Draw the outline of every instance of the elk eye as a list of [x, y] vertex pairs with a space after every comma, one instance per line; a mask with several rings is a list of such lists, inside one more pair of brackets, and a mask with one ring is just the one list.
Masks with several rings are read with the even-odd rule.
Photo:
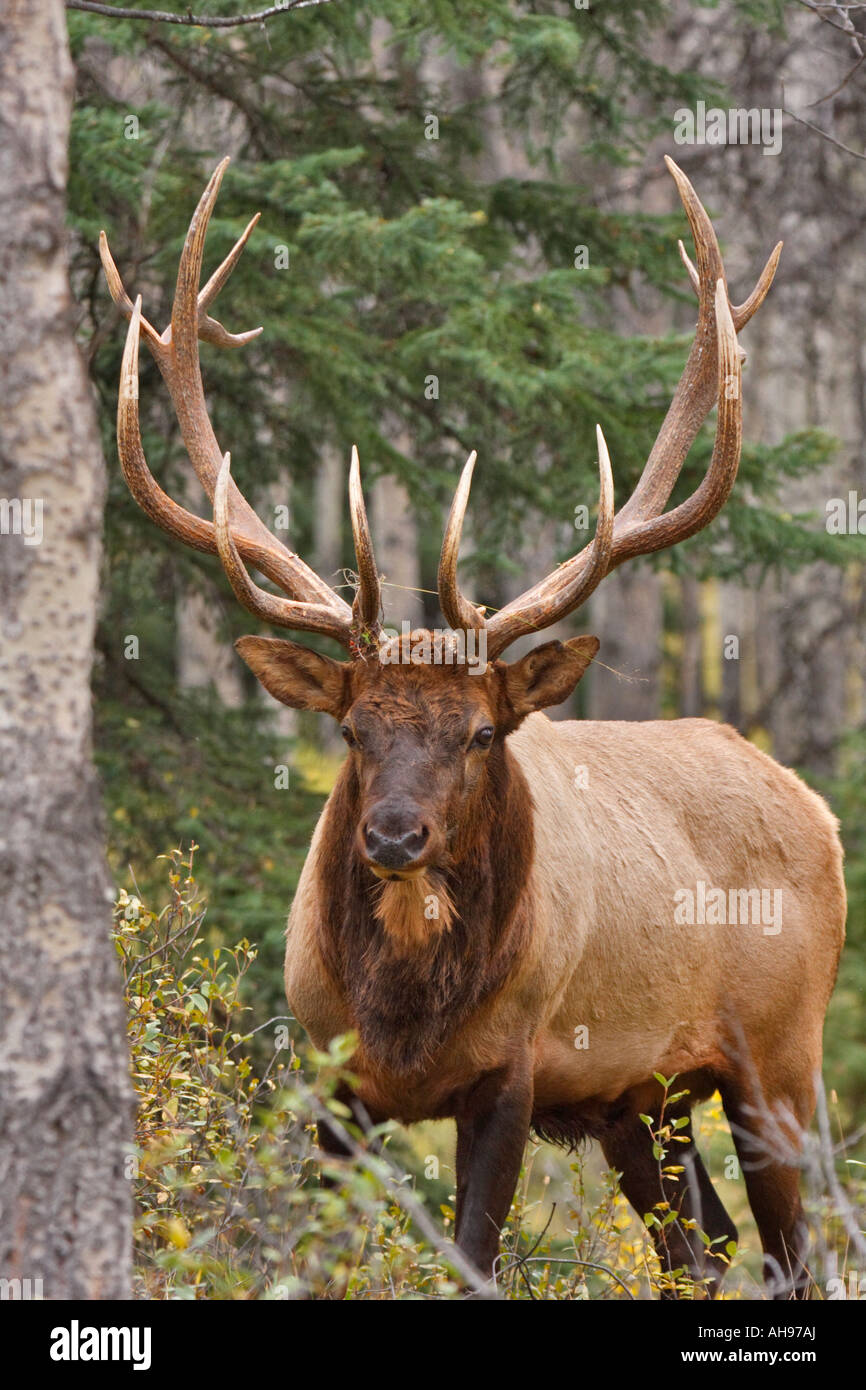
[[476, 733], [472, 741], [472, 746], [477, 748], [486, 749], [490, 747], [492, 743], [495, 733], [493, 726], [482, 726]]
[[341, 733], [346, 743], [350, 748], [354, 748], [358, 747], [358, 742], [352, 729], [348, 724], [341, 725]]

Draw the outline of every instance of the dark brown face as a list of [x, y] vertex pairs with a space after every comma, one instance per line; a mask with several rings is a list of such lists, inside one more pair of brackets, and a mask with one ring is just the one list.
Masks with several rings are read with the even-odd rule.
[[361, 811], [355, 839], [357, 851], [374, 873], [383, 878], [403, 877], [447, 863], [455, 834], [479, 793], [485, 774], [485, 765], [497, 740], [502, 741], [499, 683], [494, 673], [471, 677], [465, 667], [378, 667], [378, 663], [341, 721], [341, 730], [351, 752], [359, 787]]
[[561, 702], [570, 694], [599, 647], [593, 636], [547, 643], [511, 665], [497, 660], [478, 674], [464, 664], [384, 664], [374, 655], [352, 662], [336, 662], [286, 640], [244, 637], [236, 647], [271, 695], [292, 707], [322, 710], [338, 720], [349, 750], [361, 805], [354, 840], [356, 851], [372, 871], [383, 879], [401, 879], [447, 865], [459, 850], [459, 833], [484, 789], [490, 759], [502, 758], [504, 740], [529, 713]]

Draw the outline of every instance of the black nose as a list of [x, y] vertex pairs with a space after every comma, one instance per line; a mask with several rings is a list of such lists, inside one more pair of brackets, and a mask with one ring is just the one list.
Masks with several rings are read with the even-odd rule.
[[403, 833], [393, 834], [386, 834], [369, 825], [365, 829], [364, 838], [367, 855], [372, 862], [381, 868], [398, 869], [410, 865], [421, 855], [429, 837], [429, 829], [423, 825]]

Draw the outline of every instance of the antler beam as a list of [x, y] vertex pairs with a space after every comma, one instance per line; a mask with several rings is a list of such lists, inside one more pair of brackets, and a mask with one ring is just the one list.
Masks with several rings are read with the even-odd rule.
[[[742, 426], [741, 355], [736, 334], [761, 305], [772, 283], [783, 244], [775, 246], [751, 295], [739, 306], [730, 305], [721, 255], [712, 224], [686, 175], [668, 158], [665, 162], [676, 182], [694, 237], [697, 266], [691, 262], [680, 242], [680, 251], [699, 301], [698, 322], [692, 348], [670, 406], [635, 491], [614, 518], [607, 514], [604, 440], [598, 430], [602, 492], [595, 540], [551, 574], [487, 619], [461, 596], [456, 577], [457, 552], [472, 471], [467, 465], [455, 497], [440, 564], [440, 602], [448, 622], [486, 628], [488, 659], [493, 660], [519, 637], [551, 626], [582, 604], [607, 573], [629, 558], [671, 546], [709, 525], [729, 496], [739, 465]], [[716, 439], [709, 471], [693, 495], [670, 513], [664, 512], [690, 447], [715, 400], [718, 404]]]
[[[230, 276], [258, 220], [258, 213], [203, 288], [199, 289], [206, 232], [229, 159], [223, 159], [214, 172], [193, 215], [183, 247], [169, 326], [160, 334], [142, 314], [140, 296], [134, 305], [123, 285], [103, 231], [100, 235], [100, 253], [111, 296], [130, 322], [124, 354], [118, 405], [118, 449], [124, 475], [135, 499], [157, 525], [196, 550], [221, 555], [236, 593], [251, 610], [269, 622], [328, 634], [351, 650], [360, 625], [374, 631], [378, 628], [380, 585], [370, 541], [356, 452], [353, 456], [350, 504], [361, 582], [353, 609], [297, 555], [272, 534], [238, 490], [223, 459], [208, 415], [199, 360], [198, 339], [223, 348], [243, 346], [259, 334], [261, 329], [232, 335], [208, 310]], [[138, 344], [143, 336], [168, 388], [188, 454], [200, 483], [213, 504], [221, 484], [221, 514], [215, 525], [179, 506], [163, 491], [148, 468], [142, 444], [138, 408]], [[245, 560], [281, 588], [288, 598], [280, 598], [239, 576]]]

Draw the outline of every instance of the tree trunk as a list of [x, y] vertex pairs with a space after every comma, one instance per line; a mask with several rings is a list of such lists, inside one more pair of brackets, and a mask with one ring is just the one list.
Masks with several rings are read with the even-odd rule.
[[180, 689], [206, 689], [212, 686], [223, 704], [229, 708], [238, 708], [243, 702], [244, 694], [238, 660], [220, 627], [219, 603], [221, 596], [215, 586], [208, 585], [206, 591], [189, 585], [184, 587], [176, 606], [176, 648], [177, 682]]
[[661, 578], [645, 564], [624, 567], [610, 575], [593, 595], [591, 614], [585, 625], [586, 630], [600, 636], [602, 644], [598, 659], [591, 667], [587, 711], [588, 718], [614, 720], [645, 720], [659, 717], [662, 634]]
[[12, 1290], [52, 1299], [128, 1297], [130, 1293], [131, 1201], [123, 1149], [131, 1138], [131, 1109], [119, 972], [109, 937], [109, 887], [103, 862], [98, 789], [91, 761], [90, 669], [98, 593], [98, 564], [104, 473], [91, 391], [74, 342], [64, 234], [67, 145], [73, 79], [62, 0], [7, 0], [0, 14], [0, 192], [4, 209], [0, 264], [0, 373], [5, 404], [0, 420], [0, 495], [6, 502], [0, 528], [0, 806], [0, 894], [4, 908], [0, 925], [0, 1278], [43, 1282]]
[[704, 712], [704, 693], [703, 686], [701, 588], [697, 579], [692, 575], [685, 575], [681, 581], [681, 626], [682, 642], [679, 678], [679, 712], [682, 717], [701, 717]]
[[393, 626], [398, 632], [402, 621], [408, 621], [412, 628], [423, 626], [424, 610], [421, 592], [418, 525], [405, 486], [393, 476], [381, 476], [372, 487], [371, 520], [379, 569], [383, 579], [383, 603], [386, 626]]

